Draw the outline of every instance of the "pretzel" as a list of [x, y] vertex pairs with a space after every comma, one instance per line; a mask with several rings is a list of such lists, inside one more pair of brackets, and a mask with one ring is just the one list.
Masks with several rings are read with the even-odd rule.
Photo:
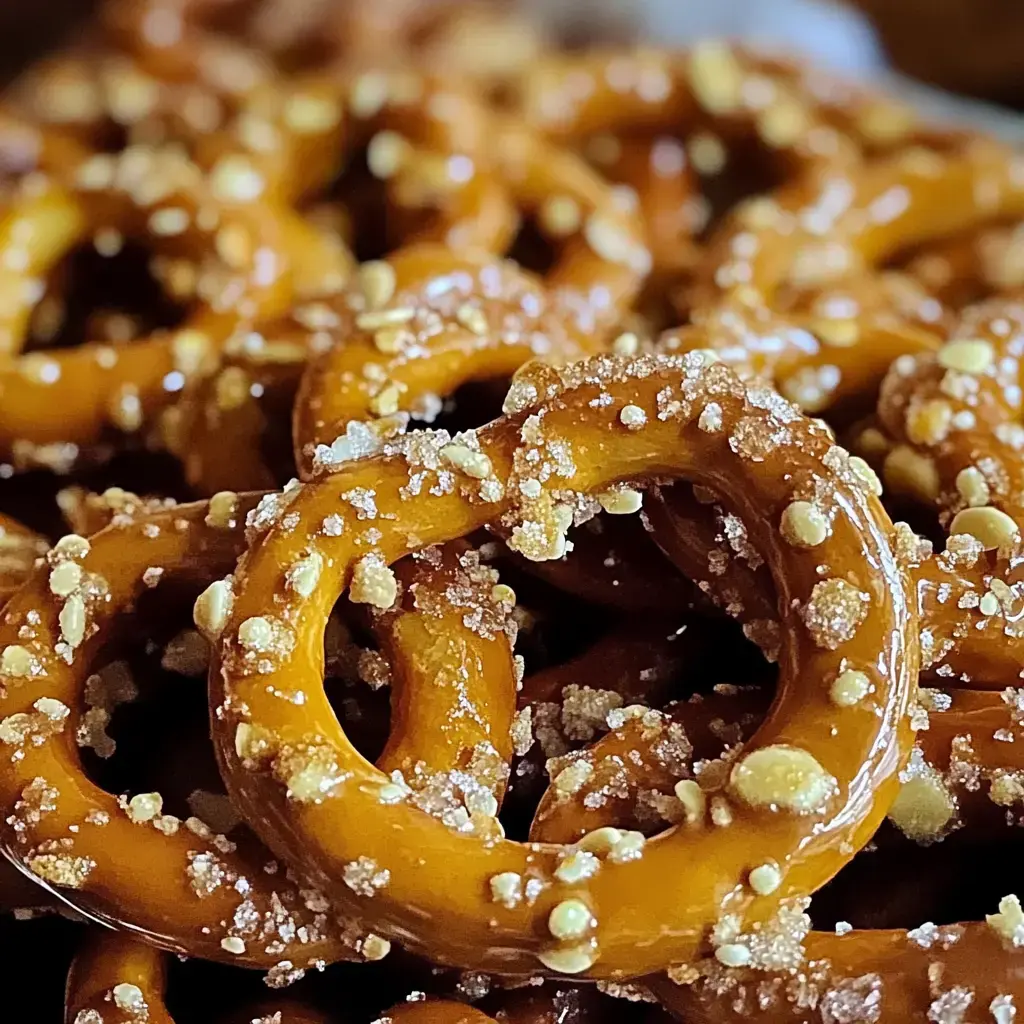
[[[390, 455], [358, 462], [301, 491], [277, 512], [288, 528], [272, 527], [241, 561], [232, 586], [232, 601], [206, 628], [221, 635], [211, 673], [215, 744], [229, 792], [273, 849], [331, 881], [331, 894], [386, 934], [401, 934], [406, 947], [473, 969], [534, 969], [538, 961], [550, 970], [604, 977], [642, 973], [700, 949], [702, 932], [718, 911], [691, 897], [672, 897], [674, 849], [686, 843], [708, 868], [695, 887], [712, 905], [741, 878], [750, 855], [743, 821], [757, 828], [764, 855], [794, 856], [800, 839], [826, 822], [839, 846], [800, 858], [800, 888], [824, 881], [874, 828], [884, 808], [910, 735], [905, 716], [917, 654], [901, 627], [915, 618], [887, 543], [884, 514], [851, 473], [836, 462], [829, 439], [775, 396], [742, 386], [725, 367], [706, 366], [700, 354], [682, 360], [601, 358], [515, 382], [506, 404], [511, 416], [465, 438], [489, 462], [486, 476], [459, 475], [444, 487], [433, 486], [446, 435], [413, 435]], [[513, 547], [535, 561], [560, 556], [574, 503], [621, 480], [684, 472], [700, 482], [714, 465], [731, 502], [781, 510], [793, 499], [793, 484], [768, 475], [784, 452], [789, 482], [819, 474], [836, 496], [832, 538], [812, 556], [778, 540], [772, 524], [753, 535], [780, 575], [776, 582], [804, 608], [802, 624], [789, 620], [784, 648], [804, 669], [783, 679], [783, 699], [732, 777], [732, 793], [739, 806], [736, 829], [698, 839], [677, 832], [651, 843], [633, 864], [614, 846], [597, 875], [570, 891], [599, 923], [562, 927], [567, 908], [555, 873], [569, 849], [524, 846], [500, 839], [484, 846], [417, 812], [349, 744], [321, 694], [319, 643], [304, 640], [303, 628], [318, 632], [335, 597], [351, 581], [351, 596], [389, 606], [395, 594], [388, 564], [403, 554], [503, 519]], [[837, 675], [844, 657], [873, 675], [875, 714], [831, 705], [826, 695], [799, 694], [797, 680]], [[281, 574], [306, 551], [318, 553], [325, 564], [319, 588], [306, 600], [280, 590]], [[373, 488], [378, 515], [369, 532], [336, 496], [355, 487]], [[292, 784], [303, 771], [321, 781], [311, 801]], [[820, 580], [813, 565], [843, 565], [844, 582]], [[849, 769], [873, 799], [848, 803]], [[547, 884], [535, 901], [522, 900], [523, 877]], [[407, 484], [426, 469], [431, 491], [416, 499]], [[305, 695], [302, 706], [268, 696], [276, 686]], [[696, 425], [706, 404], [722, 419], [716, 431]], [[653, 921], [663, 938], [656, 947], [636, 943]], [[744, 894], [737, 905], [760, 917], [769, 908]], [[407, 854], [393, 842], [395, 826], [414, 839]], [[856, 531], [844, 510], [854, 507], [869, 533]], [[456, 863], [459, 881], [454, 890], [439, 883]], [[838, 558], [840, 551], [862, 550], [864, 563]], [[537, 489], [520, 484], [556, 469]], [[839, 747], [832, 738], [836, 729], [850, 738]], [[270, 615], [265, 602], [269, 593], [279, 595]], [[381, 885], [363, 886], [363, 877], [382, 878]], [[738, 477], [724, 476], [724, 465], [738, 467]], [[270, 671], [251, 674], [257, 661]]]
[[[705, 41], [688, 51], [676, 53], [654, 49], [601, 51], [553, 56], [532, 68], [522, 83], [520, 100], [524, 117], [534, 128], [563, 143], [574, 142], [612, 179], [634, 190], [650, 232], [654, 266], [662, 285], [672, 285], [698, 264], [703, 246], [696, 241], [714, 214], [738, 187], [749, 191], [758, 172], [774, 184], [823, 165], [857, 163], [865, 152], [883, 151], [920, 134], [914, 115], [896, 103], [826, 78], [801, 66], [718, 41]], [[722, 188], [728, 172], [737, 180]]]
[[148, 589], [174, 576], [206, 582], [230, 569], [242, 545], [245, 513], [256, 505], [256, 498], [244, 498], [235, 507], [183, 506], [136, 518], [126, 515], [90, 541], [72, 534], [56, 544], [47, 561], [7, 605], [0, 635], [0, 666], [7, 692], [0, 704], [6, 767], [0, 782], [3, 804], [9, 810], [2, 836], [6, 855], [53, 893], [99, 920], [123, 923], [159, 946], [227, 961], [269, 967], [289, 957], [301, 964], [355, 953], [336, 931], [332, 916], [311, 890], [304, 896], [293, 882], [266, 872], [267, 851], [218, 836], [196, 818], [183, 821], [162, 811], [162, 797], [150, 792], [116, 799], [85, 779], [78, 764], [78, 742], [89, 742], [106, 720], [85, 713], [83, 696], [90, 659], [108, 638], [108, 627]]
[[766, 1023], [865, 1018], [883, 1024], [968, 1019], [1012, 1021], [1012, 1011], [1024, 994], [1019, 983], [1020, 954], [1014, 941], [1020, 913], [1016, 897], [1008, 897], [986, 924], [968, 923], [939, 926], [929, 923], [912, 930], [854, 930], [840, 935], [809, 930], [810, 920], [794, 906], [787, 920], [779, 922], [774, 934], [766, 932], [753, 957], [754, 967], [727, 967], [715, 961], [646, 980], [659, 999], [679, 1020], [726, 1022], [753, 1020]]
[[[162, 797], [152, 793], [118, 801], [79, 777], [65, 757], [67, 706], [76, 707], [91, 649], [110, 640], [107, 624], [149, 588], [177, 574], [207, 580], [224, 574], [243, 547], [246, 512], [256, 524], [262, 511], [257, 498], [220, 494], [213, 502], [150, 511], [128, 496], [111, 508], [112, 527], [89, 542], [73, 535], [56, 546], [47, 566], [7, 609], [2, 663], [12, 688], [0, 707], [14, 767], [0, 783], [0, 795], [14, 811], [5, 840], [10, 856], [69, 901], [99, 917], [119, 919], [161, 945], [253, 966], [352, 955], [328, 930], [330, 920], [311, 894], [304, 896], [313, 913], [289, 884], [266, 881], [257, 850], [240, 849], [193, 819], [184, 823], [162, 812]], [[506, 777], [516, 683], [505, 618], [508, 601], [496, 588], [497, 574], [480, 565], [474, 551], [425, 552], [419, 561], [401, 569], [406, 610], [383, 617], [375, 628], [390, 661], [394, 707], [391, 739], [379, 762], [400, 790], [424, 808], [469, 830], [491, 829]], [[462, 619], [485, 600], [493, 610], [470, 628]], [[372, 508], [372, 496], [359, 491], [348, 498], [363, 516]], [[103, 724], [94, 714], [80, 718], [78, 740]], [[36, 624], [39, 611], [63, 596], [63, 608]], [[137, 879], [124, 876], [142, 858], [153, 872]], [[301, 591], [310, 585], [313, 561], [291, 584]], [[249, 879], [248, 887], [226, 892], [231, 878]], [[300, 940], [285, 940], [286, 928], [300, 927]], [[383, 945], [360, 940], [366, 957]], [[62, 837], [70, 820], [77, 834], [70, 844]], [[23, 633], [28, 621], [37, 634], [27, 645]], [[412, 725], [429, 727], [423, 740], [416, 737]], [[43, 696], [26, 678], [46, 683]], [[263, 910], [267, 900], [284, 918]], [[235, 922], [224, 933], [223, 918]], [[73, 810], [64, 805], [76, 793]]]
[[[292, 469], [292, 441], [289, 428], [297, 388], [308, 361], [331, 343], [323, 331], [306, 328], [296, 320], [303, 319], [309, 324], [319, 323], [325, 307], [316, 302], [297, 306], [290, 317], [230, 335], [215, 366], [187, 383], [178, 402], [163, 412], [160, 427], [162, 444], [180, 459], [188, 483], [195, 493], [210, 496], [222, 491], [270, 490], [287, 477]], [[224, 459], [225, 450], [231, 450], [231, 459]]]
[[[65, 1003], [65, 1021], [72, 1024], [175, 1024], [165, 1002], [167, 981], [166, 954], [121, 932], [96, 930], [89, 933], [72, 962], [67, 981]], [[271, 1021], [275, 1024], [329, 1024], [330, 1018], [309, 1006], [290, 1000], [278, 999], [243, 1011], [230, 1019], [238, 1022]]]
[[[104, 227], [115, 226], [115, 235], [135, 235], [156, 242], [166, 254], [199, 255], [192, 269], [195, 312], [182, 330], [149, 336], [119, 350], [101, 343], [49, 353], [29, 353], [0, 365], [0, 454], [25, 456], [33, 447], [67, 443], [81, 446], [95, 443], [111, 427], [130, 434], [140, 429], [202, 365], [206, 357], [243, 321], [282, 310], [299, 295], [318, 289], [337, 263], [298, 218], [256, 203], [227, 201], [208, 190], [195, 166], [170, 152], [127, 150], [118, 157], [96, 157], [73, 172], [78, 182], [72, 190], [54, 182], [44, 183], [38, 192], [26, 185], [3, 227], [3, 250], [20, 255], [27, 265], [27, 274], [9, 269], [23, 264], [8, 259], [4, 287], [22, 296], [10, 309], [1, 334], [8, 351], [19, 348], [33, 300], [32, 281], [73, 246]], [[54, 226], [25, 240], [22, 225], [47, 223]]]
[[515, 231], [515, 213], [500, 178], [483, 166], [492, 129], [486, 109], [473, 93], [447, 79], [413, 72], [375, 72], [301, 76], [286, 83], [274, 82], [254, 92], [220, 134], [199, 141], [196, 158], [206, 166], [245, 167], [265, 181], [268, 195], [287, 202], [306, 200], [329, 186], [350, 159], [364, 146], [370, 175], [382, 181], [395, 214], [395, 225], [386, 224], [389, 237], [410, 240], [417, 237], [467, 248], [501, 249]]
[[558, 54], [530, 69], [521, 87], [520, 100], [525, 120], [555, 139], [581, 139], [605, 133], [676, 132], [682, 127], [697, 129], [712, 127], [727, 141], [753, 138], [793, 159], [818, 161], [838, 154], [849, 141], [869, 151], [884, 150], [915, 140], [922, 130], [910, 108], [887, 97], [848, 84], [803, 65], [716, 40], [707, 40], [686, 51], [674, 52], [649, 48], [600, 50], [568, 55]]
[[111, 43], [137, 60], [147, 73], [160, 81], [177, 82], [197, 82], [210, 94], [224, 101], [239, 101], [269, 79], [273, 73], [272, 63], [245, 43], [231, 39], [227, 34], [207, 30], [196, 16], [206, 4], [183, 0], [109, 0], [101, 8], [102, 26]]
[[439, 411], [440, 399], [470, 380], [510, 377], [536, 354], [570, 357], [586, 350], [585, 326], [567, 319], [539, 282], [510, 263], [484, 256], [463, 255], [425, 245], [402, 250], [383, 263], [366, 264], [338, 313], [342, 343], [311, 364], [296, 398], [294, 431], [297, 463], [314, 474], [345, 460], [372, 452], [411, 414], [430, 421]]
[[1024, 203], [1015, 157], [986, 140], [975, 140], [944, 154], [913, 149], [853, 172], [830, 167], [769, 197], [740, 204], [713, 244], [692, 299], [694, 323], [701, 327], [689, 341], [687, 329], [667, 335], [661, 344], [672, 352], [699, 345], [706, 330], [722, 358], [744, 373], [772, 378], [784, 395], [811, 413], [874, 394], [892, 359], [893, 351], [911, 354], [935, 350], [941, 342], [941, 308], [926, 296], [910, 294], [909, 309], [894, 314], [886, 281], [872, 281], [869, 271], [903, 249], [1021, 213]]
[[388, 742], [375, 765], [393, 778], [414, 803], [448, 823], [483, 835], [501, 828], [495, 817], [505, 786], [512, 753], [512, 730], [517, 677], [511, 650], [516, 628], [510, 616], [515, 594], [498, 583], [498, 573], [480, 563], [478, 552], [452, 545], [427, 550], [397, 566], [395, 574], [402, 593], [394, 607], [376, 615], [375, 631], [391, 673], [391, 727]]
[[[650, 830], [683, 821], [689, 829], [720, 826], [727, 812], [720, 796], [726, 771], [763, 719], [773, 697], [769, 688], [722, 685], [712, 693], [667, 705], [663, 712], [638, 703], [608, 709], [605, 735], [583, 750], [559, 757], [548, 766], [553, 776], [580, 762], [592, 767], [580, 789], [570, 794], [550, 786], [536, 809], [530, 835], [537, 842], [573, 842], [600, 828]], [[1018, 820], [1016, 808], [1024, 798], [1020, 784], [1021, 758], [1013, 739], [1020, 731], [1019, 691], [1011, 687], [1001, 693], [925, 690], [915, 716], [920, 727], [914, 752], [900, 776], [901, 790], [889, 810], [889, 819], [906, 837], [927, 846], [963, 828], [967, 839], [979, 840]]]
[[968, 524], [974, 519], [1000, 521], [1013, 537], [1013, 522], [1020, 514], [1017, 483], [1020, 400], [1015, 394], [1018, 387], [1018, 335], [1024, 326], [1024, 308], [1018, 302], [995, 299], [966, 310], [945, 344], [936, 353], [896, 359], [883, 385], [878, 408], [879, 419], [894, 447], [885, 458], [883, 473], [889, 484], [937, 507], [942, 524], [955, 532], [955, 523]]
[[[716, 928], [716, 957], [670, 970], [667, 978], [644, 979], [666, 1006], [682, 1020], [810, 1020], [802, 1015], [813, 1011], [830, 1021], [826, 1006], [855, 1011], [855, 997], [881, 999], [881, 1016], [868, 1015], [869, 1020], [925, 1020], [926, 1009], [963, 980], [972, 993], [989, 982], [997, 987], [984, 998], [1015, 992], [1014, 901], [1014, 896], [987, 925], [924, 926], [909, 933], [896, 931], [812, 932], [801, 901], [793, 901], [761, 929], [742, 935], [738, 920], [721, 919]], [[616, 727], [579, 756], [556, 760], [554, 773], [584, 761], [594, 768], [579, 791], [568, 795], [552, 787], [538, 807], [530, 838], [541, 842], [572, 841], [597, 829], [653, 829], [666, 819], [690, 830], [723, 827], [727, 808], [718, 795], [727, 770], [770, 702], [770, 694], [760, 688], [724, 687], [712, 694], [667, 707], [664, 713], [638, 705], [608, 714]], [[891, 820], [917, 842], [931, 843], [964, 825], [972, 836], [986, 817], [1016, 821], [1012, 808], [1020, 797], [1018, 757], [1012, 738], [1020, 732], [1017, 690], [1003, 694], [929, 691], [930, 727], [919, 734], [918, 749], [901, 776], [903, 786], [889, 813]], [[763, 889], [779, 883], [778, 866], [766, 863], [752, 868], [750, 884]], [[997, 953], [981, 975], [973, 957]], [[734, 968], [740, 962], [753, 963], [754, 969]]]
[[[484, 248], [498, 253], [509, 242], [517, 226], [515, 210], [536, 215], [538, 226], [562, 251], [547, 279], [581, 315], [612, 320], [627, 307], [651, 264], [642, 229], [635, 216], [621, 209], [615, 191], [580, 159], [509, 117], [498, 117], [472, 93], [453, 84], [450, 78], [407, 72], [373, 71], [300, 80], [282, 93], [281, 89], [258, 92], [231, 127], [231, 145], [257, 168], [263, 179], [292, 199], [327, 183], [343, 162], [347, 152], [366, 145], [370, 172], [385, 183], [398, 210], [436, 205], [443, 215], [416, 238], [403, 231], [405, 239], [439, 241], [460, 249]], [[223, 152], [224, 140], [214, 143]]]
[[49, 546], [45, 539], [36, 534], [11, 517], [0, 513], [0, 608], [4, 604], [9, 596], [17, 589], [30, 573], [37, 559], [46, 553]]

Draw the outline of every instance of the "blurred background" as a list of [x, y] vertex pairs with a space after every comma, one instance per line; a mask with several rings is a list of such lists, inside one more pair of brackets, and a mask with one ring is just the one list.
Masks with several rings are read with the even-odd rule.
[[[873, 76], [888, 67], [945, 90], [1024, 110], [1024, 4], [1017, 0], [520, 0], [564, 39], [582, 41], [604, 36], [620, 42], [642, 37], [681, 42], [698, 35], [723, 34], [777, 42], [810, 52], [832, 67]], [[37, 54], [79, 34], [91, 16], [94, 0], [0, 0], [1, 74], [8, 79]], [[333, 0], [339, 4], [374, 3], [370, 0]], [[440, 0], [413, 0], [428, 7]], [[298, 6], [309, 0], [291, 0]]]

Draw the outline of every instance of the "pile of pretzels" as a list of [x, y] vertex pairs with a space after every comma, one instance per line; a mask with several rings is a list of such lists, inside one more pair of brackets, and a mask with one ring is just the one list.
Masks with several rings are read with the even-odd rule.
[[561, 48], [501, 3], [274, 0], [105, 0], [88, 37], [32, 66], [0, 98], [0, 937], [42, 990], [64, 994], [63, 1024], [740, 1024], [1013, 1024], [1024, 1007], [1024, 910], [1014, 891], [1024, 798], [1024, 155], [985, 135], [926, 124], [901, 102], [778, 56], [712, 40], [688, 50]]

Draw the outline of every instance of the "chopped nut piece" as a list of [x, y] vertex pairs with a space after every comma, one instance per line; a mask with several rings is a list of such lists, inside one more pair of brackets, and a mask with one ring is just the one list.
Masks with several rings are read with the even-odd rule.
[[132, 1013], [141, 1013], [148, 1008], [142, 991], [138, 986], [128, 983], [121, 983], [111, 988], [111, 996], [115, 1005], [120, 1009]]
[[759, 895], [769, 895], [777, 891], [782, 882], [782, 876], [780, 870], [775, 864], [765, 863], [751, 870], [748, 877], [751, 888]]
[[804, 501], [794, 501], [783, 512], [780, 527], [783, 536], [788, 543], [796, 547], [807, 548], [814, 547], [824, 542], [828, 535], [829, 526], [827, 517], [812, 503]]
[[946, 369], [972, 375], [981, 374], [991, 366], [995, 358], [995, 352], [991, 343], [982, 339], [950, 341], [939, 349], [936, 357], [939, 364]]
[[987, 482], [981, 471], [972, 465], [960, 471], [956, 476], [955, 485], [958, 493], [969, 507], [982, 507], [987, 505], [990, 499], [990, 490]]
[[360, 950], [362, 954], [367, 961], [375, 962], [383, 959], [390, 953], [391, 947], [390, 941], [374, 934], [370, 932], [361, 942]]
[[54, 556], [79, 560], [87, 556], [91, 548], [89, 541], [85, 538], [75, 534], [69, 534], [59, 539], [55, 545], [52, 552]]
[[581, 944], [567, 948], [558, 948], [537, 952], [538, 959], [551, 970], [566, 974], [579, 974], [589, 969], [598, 960], [596, 946], [593, 942]]
[[323, 570], [324, 561], [322, 556], [317, 552], [311, 552], [291, 566], [286, 575], [287, 584], [295, 593], [304, 598], [309, 598], [315, 592]]
[[883, 473], [889, 487], [896, 492], [927, 503], [934, 501], [938, 496], [940, 488], [939, 474], [934, 462], [929, 458], [916, 452], [907, 445], [899, 445], [891, 450], [886, 457], [883, 466]]
[[523, 896], [522, 877], [516, 872], [504, 872], [494, 875], [490, 880], [490, 888], [493, 901], [501, 904], [510, 909], [516, 907], [521, 901]]
[[682, 805], [687, 824], [699, 824], [703, 822], [706, 814], [706, 796], [697, 782], [693, 780], [681, 780], [675, 784], [674, 791], [675, 795]]
[[635, 405], [627, 405], [620, 411], [619, 418], [620, 422], [630, 430], [638, 430], [644, 427], [647, 421], [646, 413], [639, 407]]
[[953, 797], [941, 776], [934, 768], [921, 762], [919, 773], [903, 779], [900, 790], [889, 811], [889, 820], [909, 838], [917, 842], [926, 843], [940, 839], [956, 815], [956, 805]]
[[612, 350], [616, 355], [626, 357], [631, 357], [638, 354], [640, 347], [639, 340], [636, 334], [631, 332], [625, 332], [617, 337], [612, 344]]
[[984, 550], [994, 550], [1012, 542], [1019, 532], [1016, 522], [1007, 514], [990, 506], [964, 509], [955, 516], [950, 526], [950, 534], [968, 534], [980, 541]]
[[222, 491], [215, 494], [209, 499], [207, 514], [205, 518], [206, 525], [220, 529], [229, 529], [235, 525], [238, 505], [238, 497], [236, 493], [231, 491]]
[[214, 582], [201, 593], [194, 604], [193, 613], [194, 622], [202, 634], [211, 642], [216, 641], [224, 629], [233, 604], [234, 597], [231, 578]]
[[830, 688], [830, 697], [837, 706], [848, 707], [856, 705], [870, 692], [871, 686], [870, 680], [863, 671], [849, 669], [842, 672], [833, 682]]
[[548, 927], [551, 934], [556, 938], [562, 940], [568, 940], [581, 938], [596, 925], [596, 921], [588, 906], [579, 899], [570, 899], [557, 904], [550, 913], [548, 919]]
[[780, 809], [798, 814], [820, 813], [838, 788], [837, 782], [809, 752], [791, 746], [773, 745], [750, 752], [733, 767], [730, 776], [730, 789], [740, 799], [751, 807], [775, 810]]
[[141, 793], [133, 797], [127, 802], [126, 812], [130, 820], [136, 824], [146, 823], [152, 820], [162, 812], [163, 800], [159, 793]]
[[397, 581], [393, 572], [379, 554], [367, 554], [355, 564], [349, 591], [349, 600], [355, 603], [366, 603], [382, 609], [390, 608], [394, 605], [398, 592]]
[[0, 674], [13, 678], [21, 678], [31, 676], [37, 663], [31, 652], [22, 645], [7, 645], [0, 654]]
[[59, 563], [51, 572], [49, 579], [50, 590], [55, 595], [61, 597], [68, 597], [80, 586], [82, 578], [82, 570], [80, 565], [72, 561]]
[[440, 456], [452, 465], [474, 479], [485, 479], [492, 474], [493, 468], [490, 459], [483, 453], [472, 449], [462, 444], [453, 443], [445, 446], [440, 450]]
[[383, 308], [394, 296], [396, 285], [396, 276], [393, 267], [385, 261], [379, 260], [373, 260], [362, 264], [358, 272], [358, 283], [365, 300], [368, 310], [378, 310]]
[[1024, 913], [1017, 895], [1011, 894], [1001, 900], [996, 914], [986, 915], [986, 923], [1006, 941], [1015, 947], [1024, 946]]
[[256, 616], [242, 622], [238, 630], [238, 639], [240, 644], [248, 650], [261, 652], [271, 650], [274, 640], [274, 629], [272, 624], [266, 617]]
[[580, 850], [568, 854], [559, 864], [554, 873], [557, 879], [567, 884], [576, 884], [589, 878], [596, 874], [600, 868], [600, 861], [593, 853]]
[[739, 944], [724, 944], [715, 950], [716, 959], [726, 967], [740, 967], [749, 964], [752, 958], [750, 950], [746, 946]]
[[621, 488], [604, 492], [597, 495], [597, 500], [605, 512], [616, 515], [626, 515], [638, 512], [642, 506], [643, 500], [642, 492], [628, 488]]
[[69, 647], [76, 648], [81, 644], [85, 637], [86, 621], [86, 608], [84, 598], [79, 594], [75, 593], [68, 597], [58, 617], [62, 637]]

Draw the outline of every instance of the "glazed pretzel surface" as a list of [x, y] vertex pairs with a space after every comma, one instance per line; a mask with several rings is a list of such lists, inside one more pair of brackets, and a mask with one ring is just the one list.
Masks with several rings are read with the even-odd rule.
[[[110, 0], [85, 42], [34, 67], [3, 97], [0, 124], [0, 671], [0, 905], [49, 935], [45, 966], [70, 969], [64, 1024], [166, 1024], [190, 1012], [188, 985], [217, 993], [206, 1014], [227, 1024], [488, 1024], [664, 1024], [664, 1020], [958, 1024], [1015, 1019], [1024, 917], [1017, 899], [959, 870], [961, 858], [1011, 862], [1024, 809], [1019, 503], [1021, 158], [980, 134], [928, 128], [899, 103], [783, 59], [712, 41], [689, 50], [536, 51], [537, 36], [508, 35], [479, 67], [495, 26], [518, 25], [519, 12], [458, 2], [330, 6], [317, 0]], [[151, 279], [137, 298], [103, 294], [140, 247]], [[925, 908], [937, 923], [896, 931]], [[253, 999], [263, 982], [289, 996]]]
[[[786, 632], [787, 657], [807, 659], [821, 676], [838, 675], [844, 658], [856, 658], [864, 673], [878, 673], [877, 655], [856, 656], [857, 635], [874, 647], [872, 624], [912, 616], [874, 501], [842, 463], [843, 452], [769, 392], [748, 391], [724, 367], [707, 366], [699, 353], [682, 361], [592, 359], [537, 387], [520, 378], [509, 400], [522, 411], [476, 434], [478, 449], [491, 465], [488, 477], [456, 481], [421, 502], [403, 496], [411, 470], [436, 456], [416, 450], [358, 464], [295, 496], [288, 533], [272, 528], [242, 562], [216, 626], [222, 637], [212, 691], [220, 708], [214, 730], [225, 779], [242, 808], [272, 802], [282, 827], [260, 830], [271, 845], [311, 864], [346, 903], [417, 948], [416, 918], [457, 922], [442, 952], [431, 939], [432, 953], [465, 965], [524, 966], [611, 976], [644, 972], [698, 948], [702, 931], [716, 915], [712, 908], [688, 910], [672, 925], [679, 939], [656, 949], [640, 945], [648, 922], [675, 904], [652, 877], [666, 878], [679, 845], [713, 848], [723, 884], [708, 878], [699, 888], [718, 902], [744, 872], [750, 855], [732, 840], [744, 828], [696, 837], [673, 832], [628, 858], [612, 846], [600, 871], [583, 887], [568, 885], [561, 903], [556, 871], [567, 851], [553, 847], [526, 848], [499, 839], [485, 848], [415, 813], [398, 787], [357, 755], [320, 696], [321, 655], [300, 634], [345, 584], [372, 603], [391, 604], [395, 592], [388, 564], [413, 548], [459, 535], [511, 515], [513, 547], [538, 560], [560, 555], [572, 511], [558, 493], [586, 494], [625, 478], [672, 472], [702, 477], [718, 452], [759, 495], [782, 508], [793, 498], [790, 484], [771, 485], [762, 465], [777, 447], [804, 469], [808, 486], [819, 473], [834, 502], [833, 538], [865, 539], [846, 517], [853, 504], [873, 527], [870, 556], [841, 579], [821, 580], [799, 568], [805, 556], [770, 533], [758, 536], [782, 587], [807, 590], [795, 603], [805, 610]], [[848, 834], [853, 848], [870, 832], [877, 813], [869, 803], [848, 803], [852, 780], [841, 766], [847, 751], [831, 741], [837, 728], [858, 739], [873, 793], [892, 785], [900, 758], [889, 756], [910, 738], [904, 719], [916, 653], [884, 629], [886, 677], [874, 677], [876, 714], [833, 705], [824, 693], [794, 705], [782, 698], [754, 749], [736, 766], [731, 784], [739, 821], [757, 822], [765, 853], [793, 859], [794, 884], [835, 870], [835, 851], [797, 854], [793, 843], [823, 822]], [[337, 502], [338, 487], [372, 486], [377, 510], [369, 549], [360, 550], [360, 521]], [[306, 602], [280, 590], [282, 566], [315, 557], [323, 563], [320, 588]], [[566, 467], [532, 498], [514, 490], [530, 471], [531, 449], [540, 463], [565, 449]], [[423, 834], [410, 861], [386, 839], [393, 823]], [[446, 863], [459, 863], [460, 886], [439, 900], [428, 878], [444, 876]], [[315, 799], [296, 797], [295, 770], [315, 772], [322, 781]], [[282, 704], [265, 686], [279, 674], [303, 704]], [[586, 906], [589, 919], [565, 933], [559, 907]], [[706, 404], [723, 417], [719, 430], [707, 431], [696, 424]], [[570, 453], [580, 444], [597, 444], [602, 463], [573, 459]], [[355, 864], [385, 880], [378, 886], [352, 885]], [[534, 875], [542, 888], [535, 902], [513, 894]], [[539, 940], [552, 913], [563, 942]], [[744, 507], [744, 491], [722, 476], [731, 501]], [[283, 592], [284, 600], [270, 615], [261, 595]], [[244, 641], [254, 624], [265, 637], [257, 646]], [[360, 822], [359, 829], [338, 828], [337, 817]], [[757, 899], [742, 894], [739, 905], [757, 910]], [[381, 831], [362, 824], [361, 806]], [[581, 418], [603, 392], [611, 397]], [[895, 742], [877, 745], [880, 729]]]

